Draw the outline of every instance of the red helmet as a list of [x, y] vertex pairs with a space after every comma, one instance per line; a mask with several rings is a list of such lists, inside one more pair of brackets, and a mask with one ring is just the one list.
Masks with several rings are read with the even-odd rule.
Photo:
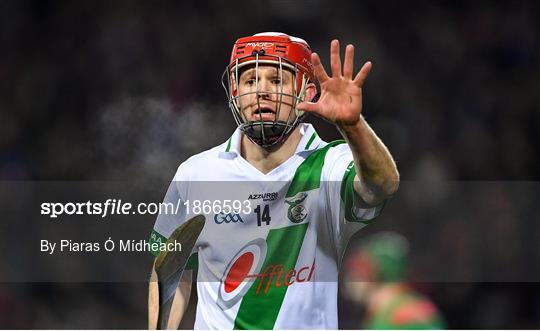
[[[266, 32], [238, 39], [233, 47], [229, 63], [223, 75], [222, 80], [229, 102], [229, 106], [237, 123], [242, 131], [254, 142], [263, 147], [268, 147], [285, 140], [295, 127], [300, 123], [304, 113], [296, 109], [296, 105], [305, 99], [307, 83], [313, 80], [313, 67], [311, 61], [311, 47], [302, 39], [282, 33]], [[278, 112], [275, 121], [259, 121], [247, 121], [238, 102], [238, 85], [239, 69], [245, 66], [253, 66], [257, 68], [260, 64], [273, 65], [279, 68], [281, 75], [281, 70], [286, 69], [292, 71], [294, 78], [294, 95], [285, 94], [281, 91], [274, 94], [292, 96], [294, 101], [293, 109], [287, 122], [278, 120], [280, 105], [278, 105]]]

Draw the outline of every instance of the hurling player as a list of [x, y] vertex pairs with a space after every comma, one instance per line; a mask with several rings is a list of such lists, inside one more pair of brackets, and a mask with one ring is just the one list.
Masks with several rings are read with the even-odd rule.
[[[337, 281], [340, 259], [351, 235], [376, 217], [386, 201], [398, 188], [399, 176], [395, 163], [388, 150], [363, 117], [362, 88], [373, 64], [367, 61], [356, 74], [353, 69], [354, 46], [347, 45], [342, 63], [338, 39], [330, 43], [330, 71], [325, 70], [319, 57], [304, 40], [281, 33], [260, 33], [236, 40], [223, 78], [230, 109], [238, 126], [237, 130], [221, 145], [191, 157], [180, 165], [165, 197], [166, 202], [182, 201], [183, 210], [177, 215], [159, 215], [151, 237], [153, 241], [165, 241], [178, 226], [196, 214], [205, 214], [206, 222], [193, 251], [198, 270], [197, 277], [198, 301], [194, 329], [337, 329]], [[186, 271], [175, 298], [168, 326], [176, 329], [188, 304], [191, 272]], [[322, 141], [312, 125], [302, 122], [309, 112], [334, 124], [345, 140], [330, 142]], [[149, 305], [149, 322], [151, 328], [155, 327], [157, 310], [157, 284], [150, 282]], [[196, 208], [195, 202], [210, 201], [224, 210]], [[226, 208], [230, 201], [242, 201], [242, 208]], [[235, 183], [239, 188], [219, 189], [224, 182]], [[253, 190], [246, 194], [241, 183], [253, 183]], [[201, 188], [200, 182], [216, 184]]]
[[365, 239], [359, 244], [352, 248], [344, 261], [342, 289], [345, 297], [365, 307], [366, 313], [362, 328], [383, 330], [394, 329], [398, 330], [445, 329], [446, 325], [442, 316], [435, 304], [428, 298], [416, 291], [407, 281], [408, 249], [409, 245], [407, 239], [398, 233], [390, 232], [382, 232]]

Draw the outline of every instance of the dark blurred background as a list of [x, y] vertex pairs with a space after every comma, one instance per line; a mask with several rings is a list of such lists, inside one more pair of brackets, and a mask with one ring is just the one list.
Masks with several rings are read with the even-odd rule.
[[[395, 156], [403, 181], [415, 183], [474, 183], [477, 193], [471, 200], [451, 203], [458, 205], [453, 213], [436, 213], [448, 200], [428, 190], [401, 200], [398, 192], [395, 204], [368, 232], [389, 228], [405, 233], [414, 245], [414, 237], [430, 237], [431, 246], [417, 247], [417, 251], [432, 253], [412, 267], [437, 268], [435, 263], [454, 259], [457, 266], [475, 265], [476, 261], [493, 260], [482, 272], [538, 270], [540, 246], [538, 218], [540, 151], [540, 88], [539, 5], [534, 1], [456, 1], [449, 3], [430, 1], [371, 1], [345, 2], [316, 0], [214, 1], [12, 1], [0, 1], [0, 179], [4, 181], [138, 181], [156, 186], [163, 194], [179, 163], [191, 155], [225, 141], [236, 127], [226, 104], [220, 79], [236, 38], [263, 31], [281, 31], [304, 38], [327, 64], [329, 43], [332, 38], [356, 45], [356, 64], [370, 59], [375, 64], [365, 86], [364, 115]], [[4, 283], [0, 288], [0, 328], [144, 328], [146, 324], [146, 284], [142, 283]], [[430, 282], [419, 287], [440, 306], [450, 328], [540, 328], [540, 278], [473, 276], [462, 282]], [[360, 328], [356, 308], [341, 300], [341, 327]], [[312, 119], [322, 137], [331, 140], [339, 137], [334, 128], [318, 119]], [[515, 182], [511, 190], [482, 185], [486, 183]], [[429, 195], [431, 210], [423, 214], [422, 195]], [[477, 240], [487, 235], [493, 242], [492, 246], [478, 245]], [[425, 231], [424, 222], [433, 222], [435, 231]], [[415, 220], [402, 220], [403, 209]], [[459, 213], [459, 205], [475, 209]], [[534, 186], [521, 192], [519, 184]]]

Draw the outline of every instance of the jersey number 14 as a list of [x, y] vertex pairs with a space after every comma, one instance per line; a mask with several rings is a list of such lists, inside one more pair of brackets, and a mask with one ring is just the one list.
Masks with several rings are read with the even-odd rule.
[[265, 225], [270, 225], [271, 218], [269, 209], [269, 205], [264, 205], [264, 208], [261, 215], [261, 205], [257, 205], [257, 206], [254, 210], [257, 216], [257, 225], [261, 227], [263, 222], [267, 224]]

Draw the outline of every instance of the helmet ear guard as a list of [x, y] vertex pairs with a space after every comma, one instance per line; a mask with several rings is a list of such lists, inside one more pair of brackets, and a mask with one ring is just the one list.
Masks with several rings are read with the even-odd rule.
[[[222, 76], [222, 83], [228, 99], [229, 107], [239, 127], [249, 139], [261, 147], [267, 148], [284, 141], [305, 116], [304, 112], [296, 108], [297, 104], [305, 100], [308, 83], [313, 79], [313, 68], [310, 60], [311, 50], [309, 46], [304, 40], [281, 33], [263, 33], [238, 39], [233, 48], [230, 61]], [[277, 92], [264, 92], [276, 95], [277, 113], [274, 121], [257, 121], [248, 121], [243, 112], [238, 99], [248, 94], [260, 95], [258, 84], [259, 65], [273, 65], [278, 68], [280, 77], [283, 77], [283, 70], [290, 70], [293, 75], [293, 94], [283, 93], [283, 79], [280, 79], [280, 84]], [[239, 89], [240, 69], [255, 66], [256, 78], [256, 91], [242, 94], [238, 93]], [[291, 111], [286, 122], [278, 119], [284, 96], [292, 98], [293, 102]]]

